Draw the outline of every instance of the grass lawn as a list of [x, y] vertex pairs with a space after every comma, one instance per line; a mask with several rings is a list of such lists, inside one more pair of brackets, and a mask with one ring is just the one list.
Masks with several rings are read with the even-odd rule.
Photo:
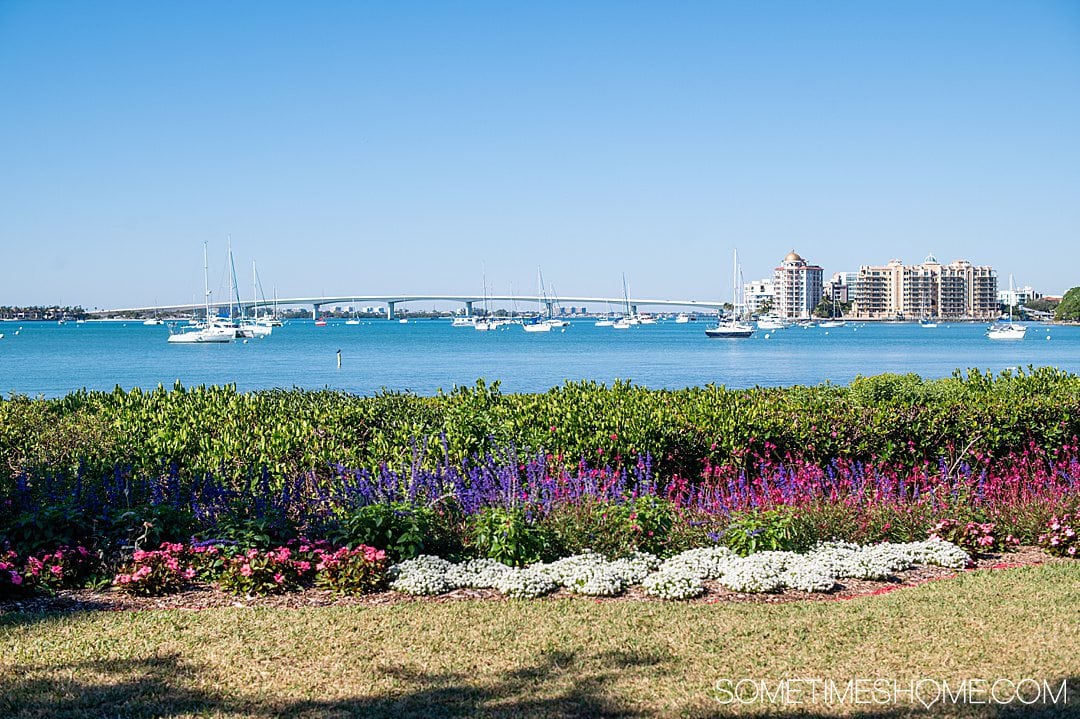
[[[705, 716], [773, 712], [796, 715], [800, 707], [758, 703], [738, 710], [720, 705], [714, 683], [724, 679], [883, 678], [899, 681], [1023, 678], [1069, 681], [1068, 704], [1015, 709], [1017, 716], [1080, 714], [1080, 568], [1080, 561], [998, 571], [980, 571], [884, 595], [835, 602], [682, 604], [677, 603], [588, 600], [408, 602], [389, 606], [297, 609], [219, 609], [200, 611], [93, 612], [61, 615], [7, 614], [0, 616], [0, 717], [312, 716], [463, 717], [576, 716]], [[993, 706], [857, 706], [850, 703], [801, 707], [814, 716], [864, 712], [879, 716], [999, 715]]]

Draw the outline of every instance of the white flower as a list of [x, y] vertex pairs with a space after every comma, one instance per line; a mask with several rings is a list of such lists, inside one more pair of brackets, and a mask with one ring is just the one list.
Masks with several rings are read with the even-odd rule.
[[642, 583], [645, 592], [651, 596], [672, 600], [681, 600], [693, 598], [701, 595], [705, 590], [700, 578], [695, 574], [681, 568], [671, 568], [656, 572], [647, 576]]

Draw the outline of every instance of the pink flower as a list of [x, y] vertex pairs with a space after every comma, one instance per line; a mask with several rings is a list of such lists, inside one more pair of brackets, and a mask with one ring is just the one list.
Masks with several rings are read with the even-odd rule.
[[284, 575], [279, 572], [274, 575], [274, 581], [278, 584], [284, 583], [285, 579]]
[[239, 571], [242, 576], [246, 577], [250, 577], [252, 574], [252, 570], [250, 565], [246, 564], [241, 567]]

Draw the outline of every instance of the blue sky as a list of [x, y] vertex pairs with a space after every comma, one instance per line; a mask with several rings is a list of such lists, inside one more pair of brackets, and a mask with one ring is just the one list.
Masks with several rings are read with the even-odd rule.
[[256, 257], [265, 288], [287, 295], [480, 291], [482, 267], [494, 291], [533, 291], [537, 264], [560, 294], [619, 294], [624, 271], [636, 296], [729, 297], [731, 249], [738, 246], [746, 279], [765, 276], [792, 247], [830, 272], [886, 261], [967, 258], [1052, 293], [1080, 283], [1080, 4], [1073, 2], [384, 2], [50, 2], [2, 0], [0, 9], [0, 304], [56, 303], [107, 307], [187, 302], [201, 286], [201, 243], [210, 242], [212, 284], [222, 275], [226, 235], [231, 233], [242, 277]]

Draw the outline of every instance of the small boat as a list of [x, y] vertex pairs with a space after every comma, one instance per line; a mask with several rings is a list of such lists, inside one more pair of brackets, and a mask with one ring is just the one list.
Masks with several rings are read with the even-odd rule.
[[641, 314], [636, 317], [639, 324], [646, 325], [650, 325], [657, 324], [657, 320], [653, 317], [649, 315], [645, 314]]
[[164, 324], [163, 320], [159, 318], [151, 318], [143, 321], [142, 324], [146, 326], [155, 326]]
[[998, 323], [989, 327], [987, 331], [987, 337], [992, 340], [1020, 340], [1024, 339], [1027, 330], [1026, 326], [1010, 322], [1011, 323]]
[[707, 328], [704, 333], [710, 338], [748, 338], [752, 336], [755, 330], [754, 326], [741, 320], [742, 304], [740, 273], [737, 256], [737, 249], [734, 253], [733, 288], [733, 306], [731, 319], [719, 321], [715, 327]]
[[227, 328], [210, 320], [210, 292], [208, 286], [207, 246], [204, 241], [204, 275], [205, 311], [206, 322], [191, 326], [179, 331], [175, 331], [172, 325], [168, 326], [169, 334], [168, 343], [175, 344], [220, 344], [229, 343], [236, 337], [233, 328]]
[[207, 343], [218, 344], [229, 343], [236, 338], [235, 332], [230, 329], [214, 325], [184, 331], [172, 333], [172, 327], [167, 342], [175, 344], [202, 344]]
[[623, 318], [616, 321], [611, 324], [612, 328], [618, 330], [627, 330], [632, 327], [632, 323], [626, 318]]
[[938, 327], [938, 323], [928, 318], [924, 318], [919, 321], [919, 327], [929, 329]]
[[712, 338], [749, 338], [754, 334], [755, 329], [752, 325], [734, 320], [721, 322], [715, 327], [707, 328], [705, 331], [706, 336]]
[[398, 320], [399, 325], [400, 324], [407, 324], [409, 320], [406, 318], [402, 318]]
[[788, 324], [782, 319], [777, 317], [767, 316], [761, 316], [756, 322], [757, 328], [763, 330], [775, 330], [787, 328]]
[[[541, 333], [550, 332], [553, 326], [549, 321], [545, 321], [543, 316], [547, 308], [546, 303], [546, 294], [544, 290], [542, 275], [538, 266], [538, 312], [536, 316], [522, 321], [522, 326], [525, 332], [530, 333]], [[555, 323], [559, 320], [553, 320]]]
[[554, 328], [564, 328], [569, 326], [570, 324], [568, 321], [554, 318], [544, 320], [544, 324], [548, 325]]
[[452, 319], [451, 326], [454, 327], [473, 327], [476, 323], [476, 316], [471, 316], [456, 317]]
[[615, 325], [615, 320], [609, 319], [598, 319], [594, 324], [594, 326], [599, 327], [611, 327]]
[[[987, 337], [992, 340], [1020, 340], [1024, 339], [1027, 330], [1026, 326], [1015, 323], [1013, 319], [1012, 305], [1010, 303], [1009, 310], [1009, 315], [1007, 323], [998, 322], [990, 326], [987, 331]], [[1013, 277], [1010, 273], [1009, 282], [1010, 296], [1013, 292]]]
[[537, 320], [540, 318], [534, 318], [533, 322], [527, 321], [522, 323], [522, 326], [525, 332], [532, 333], [550, 332], [552, 328], [552, 325]]
[[359, 319], [352, 318], [345, 321], [346, 326], [347, 325], [360, 325], [361, 323]]
[[314, 326], [319, 327], [323, 327], [327, 326], [327, 321], [323, 318], [319, 318], [314, 322]]
[[822, 322], [818, 323], [818, 326], [822, 328], [836, 328], [845, 326], [846, 322], [842, 320], [829, 320]]
[[690, 319], [689, 315], [685, 313], [679, 313], [675, 319], [675, 323], [680, 324], [689, 323]]

